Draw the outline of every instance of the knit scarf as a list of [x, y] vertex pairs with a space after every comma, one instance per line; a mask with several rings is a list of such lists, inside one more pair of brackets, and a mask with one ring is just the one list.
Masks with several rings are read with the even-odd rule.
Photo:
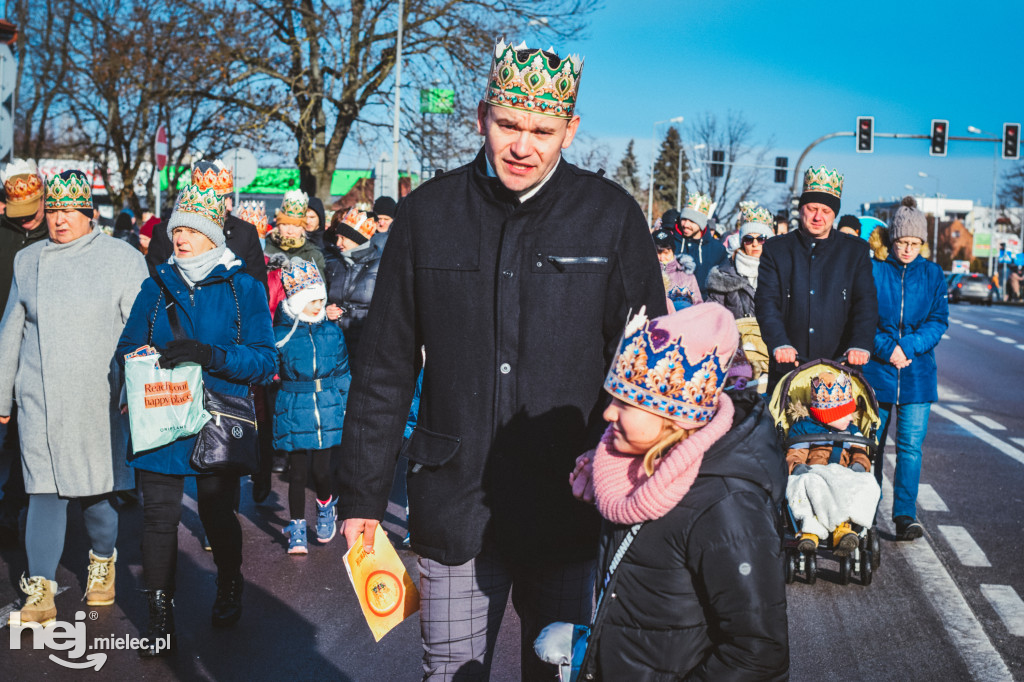
[[752, 287], [756, 290], [757, 286], [758, 277], [759, 259], [748, 255], [741, 250], [737, 250], [734, 255], [735, 257], [734, 263], [737, 273], [746, 278]]
[[181, 273], [185, 278], [190, 287], [195, 283], [202, 282], [219, 263], [225, 254], [230, 254], [233, 260], [234, 254], [223, 244], [205, 252], [188, 258], [171, 257], [171, 262], [176, 265]]
[[267, 233], [267, 238], [273, 243], [284, 251], [293, 251], [303, 246], [307, 240], [305, 236], [295, 237], [282, 237], [279, 231], [275, 230]]
[[722, 393], [718, 410], [709, 423], [693, 433], [663, 456], [653, 475], [647, 476], [643, 469], [643, 457], [623, 454], [612, 448], [613, 426], [609, 425], [593, 458], [593, 475], [597, 508], [603, 517], [616, 524], [633, 524], [660, 518], [676, 506], [690, 489], [696, 478], [706, 451], [731, 428], [735, 409], [727, 394]]

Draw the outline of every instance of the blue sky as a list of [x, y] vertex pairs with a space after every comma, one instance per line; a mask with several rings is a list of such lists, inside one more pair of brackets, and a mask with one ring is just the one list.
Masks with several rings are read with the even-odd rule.
[[[1024, 41], [1020, 40], [1024, 3], [980, 1], [970, 3], [864, 0], [854, 3], [765, 2], [718, 0], [714, 3], [660, 0], [606, 0], [603, 8], [593, 13], [586, 36], [553, 47], [561, 54], [577, 52], [586, 59], [578, 104], [583, 130], [611, 148], [612, 166], [616, 166], [629, 139], [634, 138], [642, 168], [649, 162], [653, 122], [682, 115], [690, 122], [706, 110], [724, 117], [730, 110], [742, 113], [754, 126], [754, 140], [761, 143], [774, 136], [773, 156], [789, 156], [791, 168], [805, 147], [817, 137], [836, 131], [853, 131], [857, 115], [874, 115], [876, 132], [928, 134], [931, 118], [949, 119], [951, 135], [968, 135], [967, 125], [1001, 134], [1003, 122], [1024, 122], [1021, 65], [1024, 61]], [[810, 153], [804, 166], [824, 163], [845, 173], [843, 212], [859, 212], [859, 204], [906, 193], [905, 184], [932, 195], [938, 187], [945, 196], [991, 203], [993, 143], [951, 141], [947, 158], [929, 157], [927, 140], [876, 140], [874, 154], [856, 154], [853, 138], [838, 138], [821, 144]], [[998, 160], [999, 176], [1015, 162]], [[527, 43], [550, 42], [525, 32]], [[774, 185], [764, 200], [775, 199], [781, 185]]]

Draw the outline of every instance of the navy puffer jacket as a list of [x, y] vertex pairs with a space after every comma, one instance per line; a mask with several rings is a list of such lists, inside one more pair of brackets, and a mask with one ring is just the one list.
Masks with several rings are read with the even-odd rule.
[[[273, 444], [276, 449], [289, 452], [324, 449], [340, 445], [347, 397], [351, 380], [348, 353], [342, 331], [331, 322], [310, 323], [298, 321], [294, 332], [285, 344], [278, 349], [281, 384], [275, 403], [273, 423]], [[274, 334], [279, 343], [291, 332], [295, 320], [282, 303], [275, 316]]]
[[[863, 375], [872, 387], [879, 401], [884, 403], [905, 404], [937, 401], [937, 370], [934, 349], [948, 328], [948, 291], [941, 267], [919, 256], [904, 266], [892, 253], [883, 261], [875, 259], [872, 263], [873, 275], [878, 298], [878, 322], [871, 361], [863, 368]], [[889, 361], [897, 343], [912, 362], [908, 367], [898, 371]]]

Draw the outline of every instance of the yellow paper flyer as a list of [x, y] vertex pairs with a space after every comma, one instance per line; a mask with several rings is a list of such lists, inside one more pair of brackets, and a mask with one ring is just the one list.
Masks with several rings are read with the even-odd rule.
[[368, 554], [364, 551], [362, 534], [344, 556], [346, 569], [367, 622], [377, 642], [404, 619], [420, 610], [420, 599], [418, 591], [412, 579], [380, 525], [377, 525], [374, 538], [374, 554]]

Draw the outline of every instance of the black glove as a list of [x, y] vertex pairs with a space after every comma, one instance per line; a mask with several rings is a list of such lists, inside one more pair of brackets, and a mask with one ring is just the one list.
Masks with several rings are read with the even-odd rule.
[[212, 361], [212, 347], [193, 339], [176, 339], [168, 342], [163, 349], [158, 349], [161, 356], [160, 361], [161, 367], [171, 369], [182, 363], [192, 362], [206, 368]]
[[791, 475], [799, 475], [810, 472], [811, 470], [810, 466], [804, 463], [799, 463], [794, 466]]

